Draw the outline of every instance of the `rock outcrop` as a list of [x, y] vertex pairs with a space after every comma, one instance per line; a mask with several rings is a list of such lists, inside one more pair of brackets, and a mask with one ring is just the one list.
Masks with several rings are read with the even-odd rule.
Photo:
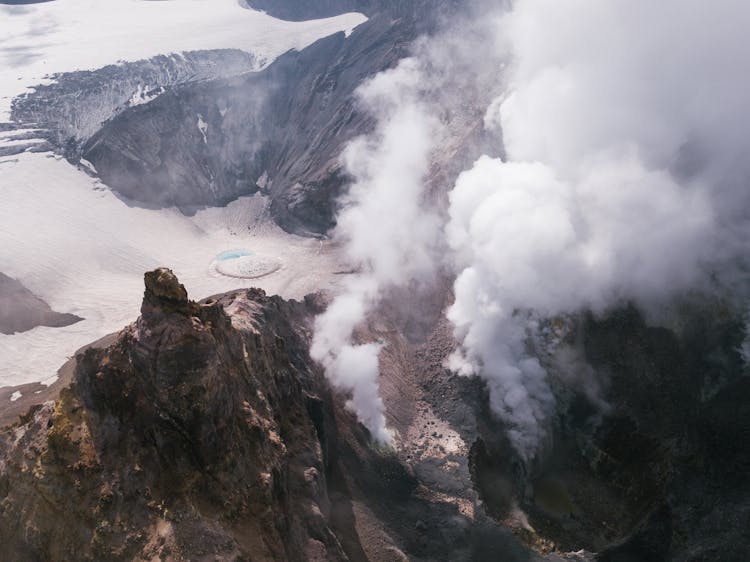
[[18, 281], [0, 273], [0, 334], [11, 334], [30, 330], [38, 326], [63, 327], [76, 323], [82, 319], [76, 315], [56, 312], [52, 310], [48, 304], [36, 296]]
[[71, 383], [60, 391], [59, 399], [34, 406], [15, 425], [0, 431], [0, 558], [12, 560], [437, 560], [482, 560], [502, 549], [508, 561], [535, 559], [506, 529], [473, 508], [467, 511], [445, 499], [445, 494], [417, 474], [392, 450], [375, 448], [364, 430], [344, 407], [345, 397], [334, 396], [308, 354], [308, 320], [321, 309], [317, 297], [291, 303], [254, 289], [237, 291], [195, 303], [169, 269], [159, 269], [145, 275], [146, 288], [140, 318], [104, 346], [88, 348], [78, 355]]
[[320, 296], [287, 302], [254, 289], [236, 291], [193, 303], [171, 270], [147, 272], [140, 318], [114, 337], [82, 351], [71, 365], [72, 379], [55, 400], [35, 405], [14, 425], [0, 431], [0, 560], [494, 560], [501, 551], [506, 561], [582, 561], [741, 560], [749, 550], [750, 494], [747, 483], [750, 387], [738, 349], [745, 335], [739, 318], [714, 301], [680, 312], [674, 327], [649, 328], [634, 308], [623, 308], [601, 318], [581, 317], [561, 320], [591, 369], [603, 376], [599, 397], [573, 385], [558, 391], [559, 407], [548, 449], [531, 466], [519, 460], [490, 410], [482, 382], [452, 375], [443, 366], [452, 344], [448, 325], [439, 318], [440, 302], [426, 308], [438, 315], [421, 329], [395, 310], [379, 310], [379, 318], [361, 333], [389, 342], [381, 357], [382, 387], [391, 426], [399, 433], [397, 450], [378, 449], [344, 406], [346, 398], [332, 392], [308, 353], [310, 319], [322, 309]]
[[84, 560], [180, 559], [193, 560], [334, 560], [346, 558], [337, 539], [325, 521], [330, 508], [325, 485], [325, 461], [314, 413], [321, 400], [310, 392], [321, 387], [318, 374], [308, 365], [305, 340], [292, 322], [305, 305], [268, 297], [260, 290], [242, 291], [200, 304], [188, 300], [185, 290], [170, 271], [162, 269], [147, 274], [142, 318], [124, 330], [106, 349], [89, 349], [79, 356], [73, 383], [56, 400], [31, 410], [18, 425], [0, 434], [0, 541], [5, 559]]
[[180, 85], [239, 75], [262, 67], [265, 61], [249, 53], [232, 49], [184, 52], [180, 54], [160, 55], [150, 59], [109, 65], [96, 70], [67, 72], [54, 75], [52, 83], [35, 86], [34, 91], [21, 95], [13, 100], [12, 119], [21, 128], [28, 126], [33, 128], [35, 137], [44, 137], [59, 151], [76, 162], [80, 158], [81, 148], [106, 122], [125, 111], [146, 104], [160, 95]]

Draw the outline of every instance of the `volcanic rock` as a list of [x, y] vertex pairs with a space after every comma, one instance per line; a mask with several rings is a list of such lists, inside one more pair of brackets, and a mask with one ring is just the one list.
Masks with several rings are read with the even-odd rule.
[[[18, 425], [0, 433], [0, 539], [6, 559], [83, 560], [181, 559], [200, 560], [303, 560], [310, 551], [327, 560], [345, 559], [341, 546], [325, 521], [329, 506], [324, 475], [323, 453], [310, 409], [316, 398], [310, 393], [321, 377], [302, 360], [307, 350], [302, 334], [291, 322], [304, 305], [286, 303], [259, 290], [241, 291], [199, 305], [187, 299], [186, 291], [169, 269], [160, 269], [147, 274], [142, 317], [105, 349], [89, 349], [78, 356], [74, 379], [57, 400], [32, 409]], [[234, 310], [232, 319], [224, 308]]]

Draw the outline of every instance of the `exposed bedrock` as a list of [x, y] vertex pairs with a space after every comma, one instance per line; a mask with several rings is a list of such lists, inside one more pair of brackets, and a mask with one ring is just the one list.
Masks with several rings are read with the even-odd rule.
[[143, 205], [177, 206], [188, 212], [201, 205], [222, 205], [239, 196], [261, 191], [271, 196], [273, 217], [287, 230], [305, 233], [323, 233], [333, 225], [334, 201], [347, 180], [337, 160], [343, 146], [350, 139], [369, 130], [372, 124], [357, 110], [353, 93], [364, 78], [392, 65], [406, 54], [407, 43], [416, 35], [416, 26], [406, 21], [396, 22], [382, 15], [357, 28], [347, 40], [342, 32], [321, 40], [301, 52], [289, 52], [265, 70], [229, 80], [219, 80], [175, 88], [147, 104], [127, 110], [110, 121], [83, 147], [82, 156], [93, 163], [104, 181], [126, 198]]
[[356, 336], [388, 342], [381, 356], [381, 387], [391, 427], [398, 433], [396, 450], [379, 450], [344, 406], [346, 397], [333, 393], [308, 354], [311, 320], [323, 307], [320, 296], [289, 302], [250, 288], [193, 303], [169, 269], [148, 272], [140, 319], [112, 339], [77, 354], [72, 380], [55, 401], [34, 406], [16, 425], [0, 431], [0, 540], [11, 559], [80, 560], [151, 558], [293, 560], [493, 560], [502, 552], [506, 561], [563, 560], [591, 561], [740, 560], [750, 549], [750, 491], [746, 477], [750, 464], [745, 445], [750, 435], [750, 385], [738, 350], [745, 336], [741, 318], [720, 302], [696, 299], [682, 308], [667, 327], [649, 327], [635, 308], [624, 307], [601, 317], [564, 318], [569, 340], [601, 382], [598, 393], [550, 374], [559, 401], [548, 446], [533, 465], [522, 464], [505, 437], [505, 428], [488, 411], [486, 391], [480, 379], [453, 376], [443, 365], [454, 344], [449, 325], [441, 316], [445, 293], [439, 286], [419, 307], [427, 314], [416, 319], [397, 303], [414, 296], [396, 294]]
[[720, 298], [694, 294], [677, 299], [656, 325], [648, 322], [636, 307], [624, 304], [600, 315], [582, 314], [552, 319], [555, 343], [545, 349], [539, 341], [532, 342], [548, 370], [558, 409], [551, 413], [550, 436], [538, 458], [526, 465], [507, 439], [507, 428], [490, 411], [486, 388], [479, 379], [455, 376], [444, 365], [454, 346], [451, 328], [440, 314], [449, 298], [440, 286], [419, 293], [419, 302], [410, 290], [391, 294], [357, 338], [388, 342], [380, 356], [381, 388], [389, 424], [402, 438], [398, 454], [415, 478], [443, 501], [465, 511], [474, 509], [476, 521], [488, 516], [511, 530], [525, 545], [551, 560], [570, 559], [627, 562], [721, 560], [744, 560], [750, 550], [750, 456], [745, 445], [750, 437], [750, 379], [741, 352], [746, 336], [743, 309]]
[[[306, 354], [304, 342], [290, 321], [304, 306], [266, 297], [261, 291], [245, 291], [203, 304], [189, 301], [183, 287], [167, 269], [148, 274], [141, 318], [104, 349], [89, 349], [80, 355], [72, 384], [61, 392], [59, 400], [32, 409], [18, 426], [0, 435], [0, 539], [7, 559], [84, 560], [154, 558], [185, 559], [309, 559], [314, 552], [320, 559], [345, 559], [341, 547], [324, 520], [329, 508], [326, 497], [324, 455], [311, 412], [320, 399], [310, 394], [318, 376], [301, 360]], [[225, 307], [236, 310], [233, 319], [224, 311]]]
[[74, 314], [61, 313], [53, 311], [48, 304], [36, 296], [18, 281], [0, 273], [0, 333], [9, 334], [27, 331], [38, 326], [59, 327], [67, 326], [77, 322], [82, 319]]
[[107, 344], [80, 352], [72, 381], [54, 401], [35, 406], [15, 425], [0, 431], [0, 541], [5, 559], [22, 560], [401, 560], [482, 560], [504, 551], [507, 561], [535, 559], [509, 532], [488, 518], [465, 513], [423, 482], [391, 451], [374, 449], [364, 430], [343, 407], [343, 397], [334, 396], [308, 354], [308, 321], [320, 308], [316, 297], [289, 303], [254, 289], [232, 292], [197, 303], [189, 300], [182, 285], [168, 269], [147, 273], [141, 317]]
[[71, 159], [78, 160], [82, 145], [109, 120], [130, 108], [147, 103], [161, 94], [178, 85], [237, 75], [260, 68], [264, 62], [253, 55], [239, 50], [224, 49], [185, 52], [180, 54], [162, 55], [143, 60], [109, 65], [97, 70], [62, 73], [54, 75], [52, 83], [35, 86], [34, 90], [13, 100], [11, 119], [20, 127], [30, 126], [36, 129]]
[[[744, 338], [742, 315], [733, 313], [724, 303], [696, 298], [676, 314], [679, 320], [666, 327], [649, 327], [637, 310], [629, 306], [612, 312], [603, 318], [585, 317], [577, 319], [571, 336], [601, 383], [599, 393], [591, 393], [592, 387], [557, 387], [559, 409], [548, 448], [533, 467], [523, 467], [517, 460], [499, 425], [484, 415], [484, 427], [471, 452], [472, 477], [490, 515], [510, 524], [527, 543], [542, 551], [583, 549], [599, 553], [595, 559], [605, 562], [712, 560], [742, 560], [750, 550], [750, 484], [746, 476], [750, 468], [750, 457], [744, 444], [750, 437], [750, 383], [739, 350]], [[514, 504], [524, 509], [530, 529], [513, 519]]]

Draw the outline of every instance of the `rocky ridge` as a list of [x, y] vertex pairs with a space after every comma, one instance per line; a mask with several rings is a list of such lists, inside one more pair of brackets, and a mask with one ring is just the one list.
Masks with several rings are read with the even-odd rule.
[[[529, 560], [530, 555], [509, 532], [486, 516], [463, 512], [425, 484], [391, 451], [374, 448], [365, 431], [343, 407], [344, 398], [333, 395], [307, 353], [309, 316], [321, 309], [317, 298], [291, 303], [254, 289], [232, 292], [196, 303], [188, 299], [184, 288], [168, 269], [146, 273], [141, 317], [107, 344], [80, 352], [71, 383], [60, 391], [59, 398], [34, 406], [16, 424], [0, 431], [0, 540], [9, 559], [80, 560], [344, 560], [431, 559], [477, 560], [502, 547], [512, 560]], [[456, 531], [446, 533], [441, 523], [450, 520]]]
[[[62, 391], [58, 400], [33, 408], [20, 423], [0, 435], [0, 532], [5, 555], [20, 559], [241, 559], [344, 559], [341, 547], [322, 516], [328, 509], [324, 478], [324, 459], [313, 415], [319, 399], [310, 394], [319, 376], [302, 361], [306, 353], [303, 339], [290, 320], [306, 305], [288, 304], [257, 291], [240, 292], [200, 304], [188, 300], [184, 289], [167, 269], [148, 273], [141, 319], [125, 329], [109, 347], [84, 351], [79, 357], [72, 385]], [[224, 310], [235, 310], [232, 318]]]
[[33, 406], [17, 423], [0, 431], [0, 538], [10, 559], [323, 560], [494, 560], [501, 551], [505, 560], [604, 562], [680, 560], [741, 560], [750, 547], [746, 443], [750, 385], [738, 348], [745, 335], [738, 317], [718, 301], [693, 299], [669, 327], [649, 327], [634, 307], [623, 307], [598, 318], [586, 315], [553, 321], [566, 346], [575, 347], [600, 381], [599, 395], [561, 378], [574, 362], [550, 356], [546, 359], [559, 401], [549, 446], [532, 465], [521, 462], [507, 440], [503, 426], [490, 413], [483, 383], [449, 373], [443, 363], [453, 344], [449, 325], [440, 316], [445, 302], [420, 303], [429, 317], [408, 318], [396, 295], [356, 336], [388, 342], [381, 356], [381, 385], [390, 427], [397, 431], [396, 448], [378, 448], [344, 406], [346, 397], [333, 393], [308, 354], [310, 321], [325, 305], [322, 296], [287, 302], [254, 289], [236, 291], [194, 303], [169, 269], [148, 272], [140, 319], [114, 337], [77, 354], [71, 380], [53, 400]]

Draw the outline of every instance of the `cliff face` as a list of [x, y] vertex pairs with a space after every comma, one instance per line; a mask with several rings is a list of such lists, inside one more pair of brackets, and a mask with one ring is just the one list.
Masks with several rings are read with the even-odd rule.
[[341, 33], [321, 40], [301, 52], [287, 53], [262, 72], [175, 88], [144, 105], [126, 110], [109, 121], [81, 148], [80, 155], [94, 164], [105, 183], [132, 201], [146, 205], [177, 206], [188, 212], [199, 206], [224, 204], [239, 196], [261, 191], [271, 197], [273, 217], [287, 230], [303, 233], [323, 233], [333, 225], [335, 198], [347, 182], [337, 158], [346, 142], [370, 129], [369, 119], [357, 110], [353, 93], [363, 79], [393, 65], [406, 54], [407, 44], [417, 35], [414, 23], [405, 19], [396, 21], [387, 16], [378, 16], [356, 29], [348, 39]]
[[260, 291], [242, 291], [200, 304], [189, 301], [184, 289], [167, 269], [147, 274], [142, 316], [105, 349], [89, 350], [80, 355], [73, 383], [62, 392], [58, 401], [35, 408], [16, 426], [0, 434], [0, 539], [6, 559], [209, 559], [343, 559], [343, 551], [325, 521], [329, 507], [324, 475], [325, 459], [314, 417], [320, 399], [311, 393], [322, 388], [319, 375], [309, 368], [303, 336], [290, 320], [303, 313], [304, 305], [267, 297]]
[[[188, 214], [203, 206], [223, 205], [239, 197], [260, 191], [271, 197], [273, 218], [286, 230], [307, 235], [323, 234], [334, 225], [336, 199], [348, 181], [338, 158], [347, 141], [372, 129], [372, 120], [357, 107], [355, 91], [364, 80], [392, 66], [409, 53], [409, 45], [421, 34], [432, 30], [443, 10], [450, 10], [454, 3], [438, 0], [402, 3], [380, 2], [361, 6], [371, 17], [347, 38], [341, 33], [321, 40], [300, 52], [289, 52], [259, 72], [254, 72], [265, 62], [236, 50], [194, 52], [105, 67], [99, 70], [55, 75], [55, 82], [15, 99], [12, 117], [17, 126], [44, 129], [33, 134], [46, 140], [37, 150], [55, 149], [74, 163], [81, 162], [129, 202], [151, 208], [177, 206]], [[262, 3], [251, 3], [276, 15], [307, 12], [300, 3], [274, 3], [273, 8]], [[331, 12], [345, 11], [353, 7], [345, 2], [329, 4]], [[315, 17], [327, 14], [324, 4], [314, 4]], [[29, 146], [19, 145], [12, 150], [23, 151]]]
[[451, 375], [443, 364], [453, 345], [447, 325], [437, 319], [435, 329], [406, 330], [398, 310], [385, 310], [367, 330], [389, 344], [383, 352], [381, 380], [391, 426], [399, 433], [397, 450], [378, 449], [343, 404], [345, 397], [334, 395], [308, 355], [310, 318], [321, 309], [318, 296], [291, 303], [250, 288], [194, 303], [169, 269], [147, 273], [141, 317], [109, 341], [82, 351], [73, 363], [73, 381], [54, 400], [33, 407], [17, 424], [0, 431], [0, 560], [494, 560], [500, 551], [506, 561], [583, 561], [740, 560], [749, 549], [748, 452], [750, 385], [737, 349], [745, 336], [738, 317], [711, 303], [679, 314], [680, 326], [649, 328], [635, 309], [620, 309], [606, 316], [569, 319], [571, 335], [589, 365], [603, 376], [599, 396], [575, 385], [557, 388], [559, 403], [549, 447], [532, 466], [523, 464], [508, 442], [502, 424], [489, 414], [486, 392], [480, 381]]
[[675, 315], [678, 321], [650, 327], [634, 307], [621, 307], [601, 317], [585, 316], [574, 320], [570, 343], [577, 346], [586, 363], [575, 365], [579, 375], [588, 368], [599, 384], [556, 386], [558, 410], [547, 450], [531, 465], [520, 471], [502, 431], [486, 417], [481, 437], [470, 451], [474, 481], [489, 513], [501, 520], [508, 520], [509, 508], [514, 502], [522, 507], [534, 532], [518, 528], [519, 535], [538, 549], [591, 550], [600, 562], [644, 562], [716, 560], [744, 560], [750, 550], [750, 483], [747, 478], [750, 460], [746, 444], [750, 435], [750, 379], [739, 351], [745, 333], [742, 315], [716, 300], [692, 296]]
[[35, 86], [34, 91], [20, 96], [13, 101], [12, 119], [20, 125], [31, 124], [43, 135], [55, 146], [74, 159], [80, 157], [80, 147], [108, 121], [124, 111], [147, 103], [168, 90], [181, 85], [241, 74], [259, 69], [264, 62], [253, 55], [239, 50], [224, 49], [157, 56], [151, 59], [113, 64], [94, 71], [78, 71], [58, 74], [50, 84]]

